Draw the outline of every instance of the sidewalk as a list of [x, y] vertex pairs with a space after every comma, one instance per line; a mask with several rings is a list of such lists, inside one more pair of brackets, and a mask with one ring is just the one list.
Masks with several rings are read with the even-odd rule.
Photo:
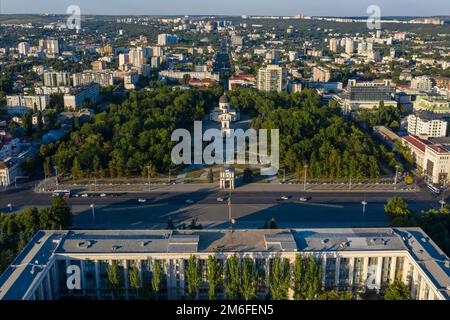
[[[304, 184], [298, 184], [280, 183], [275, 180], [270, 183], [253, 183], [237, 186], [234, 192], [310, 192], [340, 192], [344, 193], [359, 192], [384, 192], [388, 193], [397, 192], [417, 192], [421, 189], [416, 185], [408, 185], [401, 183], [396, 185], [392, 184], [365, 184], [359, 183], [350, 185], [342, 183], [336, 184], [326, 183], [306, 184], [306, 191]], [[192, 183], [184, 184], [180, 183], [174, 184], [125, 184], [93, 185], [61, 184], [56, 188], [54, 179], [48, 179], [44, 184], [44, 180], [36, 187], [35, 192], [40, 193], [50, 193], [57, 189], [63, 189], [75, 190], [79, 192], [108, 193], [118, 193], [122, 192], [131, 193], [171, 192], [184, 193], [189, 193], [201, 191], [212, 192], [218, 192], [219, 188], [218, 183]]]

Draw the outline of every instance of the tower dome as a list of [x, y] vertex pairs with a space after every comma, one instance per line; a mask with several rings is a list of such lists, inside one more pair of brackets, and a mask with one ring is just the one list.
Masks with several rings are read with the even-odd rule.
[[229, 99], [227, 95], [225, 94], [221, 96], [219, 100], [219, 103], [222, 104], [229, 104]]

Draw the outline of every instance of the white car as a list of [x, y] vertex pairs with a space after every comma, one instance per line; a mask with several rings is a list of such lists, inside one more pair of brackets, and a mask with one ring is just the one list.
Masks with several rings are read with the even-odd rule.
[[298, 200], [301, 202], [307, 202], [312, 198], [308, 197], [302, 197]]
[[89, 195], [85, 193], [80, 196], [83, 198], [87, 198], [88, 196]]
[[139, 198], [138, 201], [140, 203], [146, 203], [147, 201], [147, 199]]
[[216, 199], [218, 200], [216, 201], [220, 202], [224, 202], [224, 199], [221, 197], [220, 197]]
[[185, 201], [187, 202], [185, 203], [190, 204], [194, 204], [194, 201], [190, 199], [189, 199]]
[[108, 196], [104, 193], [100, 194], [100, 197], [104, 197]]
[[287, 201], [285, 200], [289, 200], [290, 199], [286, 196], [282, 196], [281, 199], [282, 200]]

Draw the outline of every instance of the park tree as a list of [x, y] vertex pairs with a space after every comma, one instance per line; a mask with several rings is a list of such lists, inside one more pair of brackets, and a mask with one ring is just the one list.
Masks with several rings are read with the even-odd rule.
[[212, 256], [209, 256], [207, 262], [206, 273], [206, 277], [208, 281], [209, 287], [208, 296], [210, 300], [215, 300], [217, 297], [216, 290], [217, 292], [217, 287], [221, 284], [222, 280], [222, 267], [220, 263], [217, 259]]
[[31, 137], [33, 133], [32, 115], [29, 111], [28, 113], [25, 114], [23, 118], [23, 126], [25, 133], [26, 136]]
[[320, 265], [317, 262], [312, 256], [306, 257], [302, 257], [301, 255], [297, 255], [295, 261], [293, 273], [294, 273], [293, 285], [294, 295], [294, 299], [299, 300], [314, 300], [321, 291], [322, 285], [322, 274]]
[[140, 279], [139, 270], [137, 266], [135, 265], [133, 265], [128, 272], [129, 277], [130, 285], [131, 288], [135, 289], [136, 293], [136, 296], [139, 297], [139, 290], [141, 287], [141, 283]]
[[242, 260], [241, 273], [242, 275], [241, 294], [244, 300], [253, 300], [256, 298], [257, 286], [257, 274], [253, 260], [249, 258], [245, 258]]
[[401, 281], [394, 281], [394, 282], [388, 285], [385, 292], [384, 297], [385, 300], [409, 300], [410, 298], [410, 292], [408, 286], [406, 285]]
[[163, 276], [163, 270], [161, 264], [157, 260], [153, 260], [152, 265], [152, 288], [153, 292], [158, 293], [160, 292], [160, 289]]
[[198, 294], [199, 289], [201, 284], [201, 275], [200, 268], [197, 261], [197, 257], [193, 255], [189, 258], [188, 263], [185, 271], [186, 275], [187, 283], [188, 294], [190, 299], [194, 299]]
[[291, 275], [290, 270], [290, 265], [288, 259], [283, 259], [279, 257], [275, 257], [272, 262], [271, 268], [268, 281], [270, 293], [273, 300], [287, 300]]
[[120, 291], [122, 288], [122, 275], [117, 261], [114, 260], [107, 270], [108, 282], [111, 289], [112, 289], [113, 299], [118, 298]]
[[212, 169], [213, 168], [209, 168], [208, 173], [208, 177], [207, 175], [208, 181], [208, 183], [213, 183], [214, 181], [214, 177]]
[[225, 281], [225, 290], [227, 295], [230, 300], [236, 300], [240, 298], [241, 282], [241, 276], [239, 268], [238, 260], [236, 256], [237, 255], [233, 255], [228, 258], [226, 266]]

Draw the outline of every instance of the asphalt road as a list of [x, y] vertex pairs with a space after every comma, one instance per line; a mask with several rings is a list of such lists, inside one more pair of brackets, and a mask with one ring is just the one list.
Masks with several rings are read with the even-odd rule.
[[[258, 192], [233, 192], [232, 197], [232, 215], [236, 222], [236, 228], [259, 228], [274, 216], [279, 227], [338, 227], [383, 226], [387, 224], [383, 208], [387, 199], [394, 195], [390, 193], [347, 193], [331, 192], [325, 193], [277, 192], [262, 191]], [[72, 198], [68, 201], [73, 210], [75, 227], [82, 228], [165, 228], [170, 216], [177, 226], [183, 223], [189, 224], [194, 217], [205, 227], [228, 227], [228, 207], [226, 201], [222, 202], [217, 201], [218, 197], [226, 198], [229, 194], [215, 190], [201, 190], [190, 193], [170, 192], [129, 193], [110, 195], [102, 199], [99, 195], [83, 198]], [[13, 211], [19, 211], [27, 207], [44, 207], [50, 204], [50, 194], [35, 194], [27, 185], [22, 189], [0, 192], [0, 211], [9, 212], [8, 203], [12, 204]], [[426, 192], [400, 194], [409, 201], [412, 210], [423, 210], [439, 206], [438, 199]], [[298, 198], [310, 195], [311, 199], [306, 203], [300, 202]], [[364, 216], [361, 203], [364, 200], [368, 202]], [[139, 203], [137, 198], [145, 198], [147, 203]], [[194, 204], [187, 204], [188, 199], [193, 200]], [[289, 200], [280, 200], [284, 196], [288, 196]], [[95, 205], [94, 213], [91, 208], [91, 204]]]

